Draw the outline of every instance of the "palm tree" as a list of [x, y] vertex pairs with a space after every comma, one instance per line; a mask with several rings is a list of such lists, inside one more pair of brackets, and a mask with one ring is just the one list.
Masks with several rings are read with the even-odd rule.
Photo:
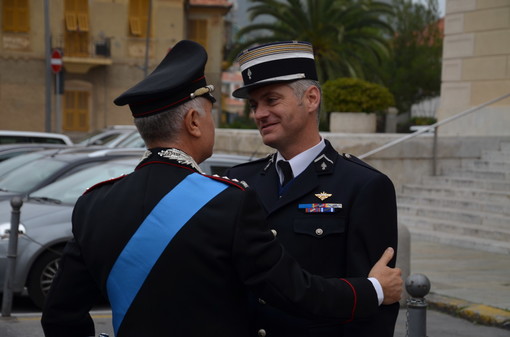
[[384, 17], [392, 14], [392, 8], [388, 5], [377, 1], [333, 0], [250, 0], [254, 4], [249, 10], [251, 20], [264, 15], [272, 18], [272, 22], [253, 24], [245, 27], [238, 32], [238, 44], [230, 53], [230, 60], [241, 51], [248, 47], [267, 42], [290, 40], [300, 40], [307, 41], [313, 44], [319, 78], [320, 82], [339, 77], [356, 77], [361, 78], [372, 77], [377, 70], [377, 65], [388, 55], [390, 50], [387, 41], [392, 29], [386, 22]]

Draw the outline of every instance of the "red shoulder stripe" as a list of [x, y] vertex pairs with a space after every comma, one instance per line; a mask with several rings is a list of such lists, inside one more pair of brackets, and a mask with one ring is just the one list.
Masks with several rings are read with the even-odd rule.
[[121, 179], [125, 177], [126, 175], [126, 174], [115, 178], [114, 178], [100, 182], [88, 188], [83, 194], [85, 194], [101, 186], [112, 183]]
[[230, 185], [234, 186], [244, 191], [245, 190], [247, 186], [243, 185], [247, 183], [245, 183], [234, 180], [229, 179], [231, 178], [225, 177], [220, 177], [216, 175], [210, 176], [212, 175], [205, 175], [204, 173], [204, 177], [205, 176], [212, 179], [223, 182]]

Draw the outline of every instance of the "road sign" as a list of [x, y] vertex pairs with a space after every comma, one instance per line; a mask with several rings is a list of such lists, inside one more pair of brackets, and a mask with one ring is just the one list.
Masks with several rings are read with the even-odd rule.
[[62, 69], [63, 62], [62, 59], [62, 52], [58, 49], [53, 49], [51, 56], [51, 68], [54, 73], [59, 73]]

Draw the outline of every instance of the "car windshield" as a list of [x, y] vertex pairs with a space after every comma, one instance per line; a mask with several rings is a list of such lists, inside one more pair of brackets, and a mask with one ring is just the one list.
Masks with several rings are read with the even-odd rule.
[[51, 200], [58, 203], [70, 204], [74, 204], [79, 197], [84, 193], [86, 189], [100, 182], [132, 172], [137, 162], [133, 161], [112, 161], [99, 164], [80, 171], [44, 187], [37, 190], [30, 194], [29, 198], [34, 199]]
[[143, 140], [138, 132], [134, 132], [134, 133], [116, 145], [116, 147], [131, 148], [141, 148], [145, 147], [145, 144]]
[[49, 157], [47, 158], [42, 158], [31, 161], [11, 171], [0, 177], [0, 190], [14, 192], [24, 193], [33, 189], [40, 183], [60, 169], [69, 164], [65, 162], [56, 160], [53, 158]]
[[5, 160], [0, 163], [0, 177], [13, 170], [24, 165], [25, 164], [37, 159], [38, 159], [44, 156], [44, 153], [35, 152], [34, 153], [30, 153], [21, 155], [8, 159]]

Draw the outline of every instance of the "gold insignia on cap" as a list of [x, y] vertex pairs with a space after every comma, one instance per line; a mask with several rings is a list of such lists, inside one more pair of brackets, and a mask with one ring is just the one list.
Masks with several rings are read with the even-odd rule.
[[325, 192], [322, 192], [314, 195], [319, 198], [322, 201], [332, 196], [333, 195]]
[[248, 69], [247, 74], [248, 77], [251, 81], [252, 77], [252, 74], [251, 69]]

